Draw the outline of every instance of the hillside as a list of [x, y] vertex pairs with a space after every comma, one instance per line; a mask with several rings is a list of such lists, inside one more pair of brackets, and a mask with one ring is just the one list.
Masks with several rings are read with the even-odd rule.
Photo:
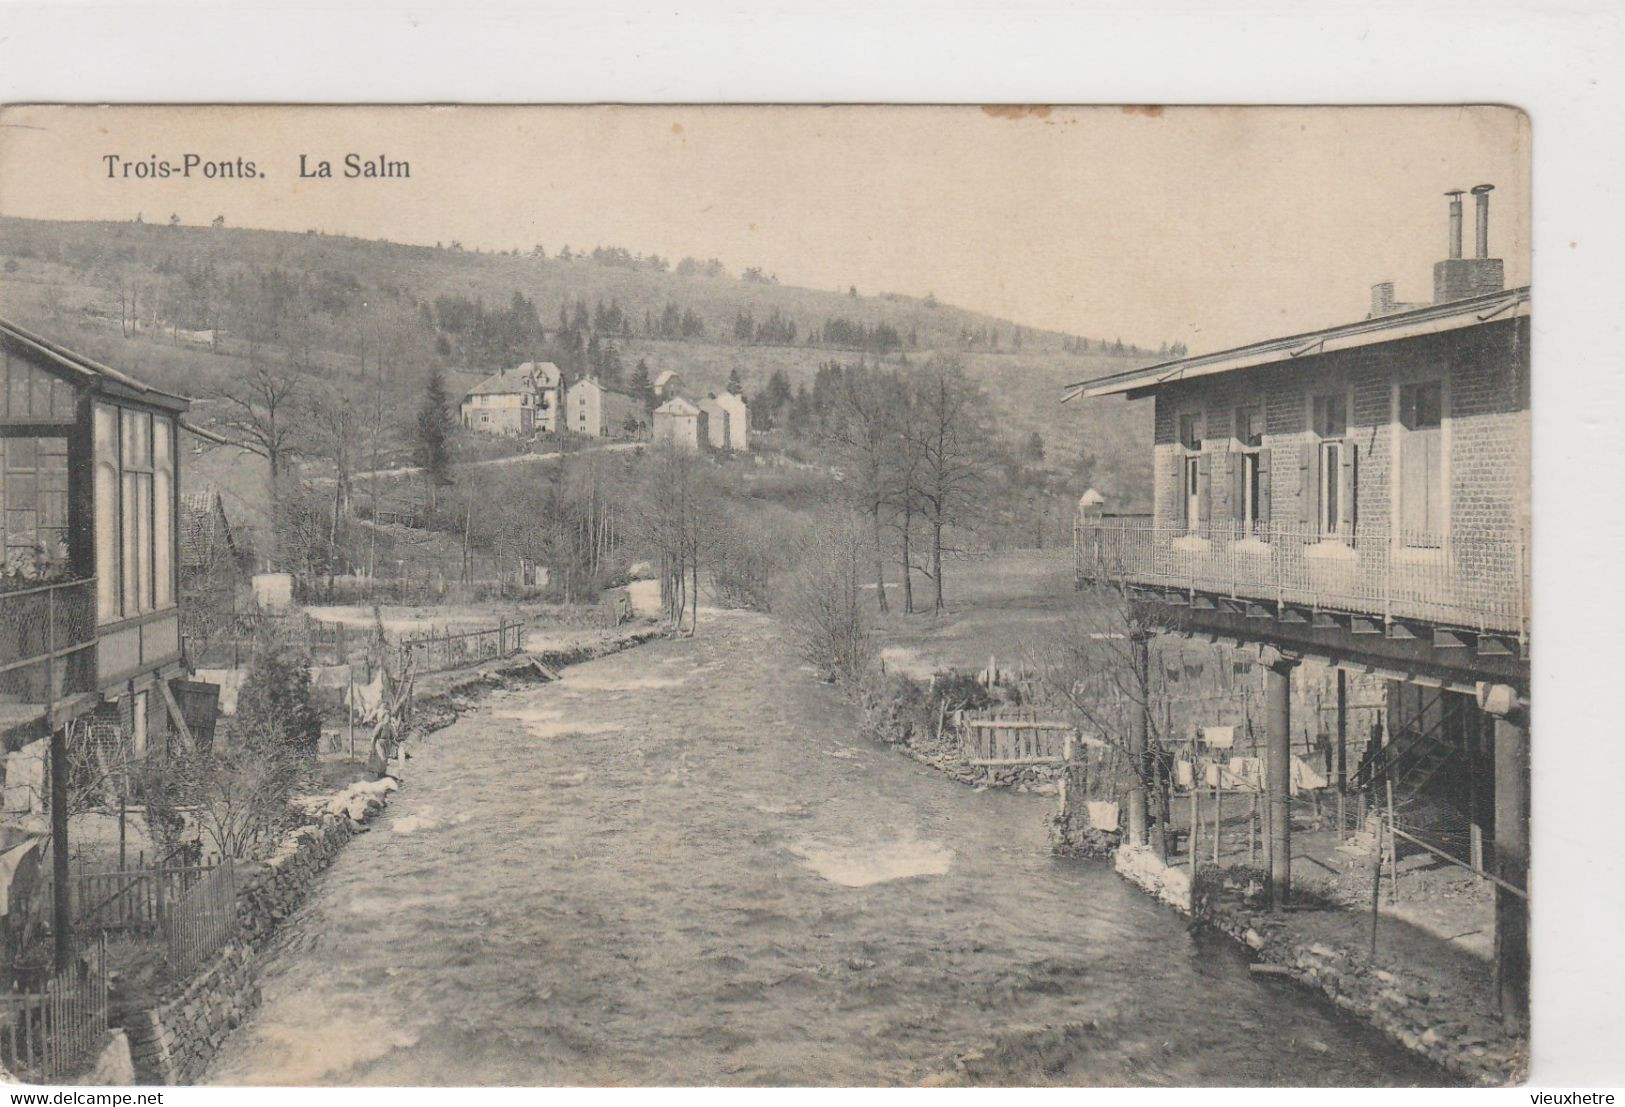
[[[271, 352], [341, 385], [380, 377], [404, 416], [427, 370], [442, 368], [454, 393], [500, 366], [527, 357], [550, 357], [565, 364], [590, 341], [613, 351], [627, 369], [644, 359], [653, 373], [674, 368], [694, 393], [720, 389], [736, 369], [751, 395], [775, 369], [801, 384], [826, 360], [921, 360], [935, 352], [956, 352], [1002, 407], [1012, 436], [1040, 432], [1056, 470], [1096, 482], [1116, 503], [1141, 504], [1149, 486], [1147, 405], [1059, 403], [1062, 385], [1155, 359], [1154, 353], [1119, 346], [1105, 320], [1082, 353], [1076, 339], [926, 299], [801, 288], [708, 272], [705, 263], [644, 258], [613, 247], [569, 259], [483, 253], [314, 234], [128, 223], [67, 223], [0, 218], [0, 314], [166, 387], [196, 396], [242, 373], [250, 354]], [[1098, 460], [1093, 472], [1080, 472], [1076, 461], [1088, 453]]]

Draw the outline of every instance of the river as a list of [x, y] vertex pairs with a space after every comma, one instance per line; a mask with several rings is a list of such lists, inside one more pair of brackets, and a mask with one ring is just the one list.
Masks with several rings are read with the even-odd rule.
[[952, 1076], [955, 1056], [981, 1050], [978, 1078], [1002, 1083], [1123, 1085], [1436, 1084], [1448, 1079], [1289, 983], [1253, 978], [1231, 942], [1199, 932], [1098, 864], [1052, 860], [1041, 822], [1050, 798], [969, 789], [855, 736], [850, 708], [806, 675], [766, 616], [715, 615], [692, 641], [661, 641], [568, 670], [561, 682], [493, 693], [477, 711], [419, 743], [388, 813], [343, 851], [268, 951], [261, 1007], [227, 1042], [207, 1077], [212, 1083], [351, 1085], [897, 1085]]

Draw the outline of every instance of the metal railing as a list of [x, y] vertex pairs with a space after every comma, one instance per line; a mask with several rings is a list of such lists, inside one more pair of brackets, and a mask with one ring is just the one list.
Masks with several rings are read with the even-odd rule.
[[403, 640], [396, 646], [396, 672], [422, 674], [454, 669], [516, 654], [522, 649], [524, 623], [502, 621], [498, 626], [454, 633], [428, 634]]
[[237, 885], [234, 867], [227, 859], [175, 899], [160, 918], [169, 965], [181, 976], [189, 974], [229, 941], [238, 932]]
[[1079, 520], [1074, 526], [1074, 550], [1079, 578], [1125, 582], [1243, 600], [1252, 600], [1389, 619], [1412, 619], [1475, 632], [1527, 635], [1529, 622], [1529, 568], [1527, 535], [1512, 530], [1496, 535], [1445, 536], [1395, 535], [1385, 529], [1361, 528], [1350, 533], [1324, 534], [1310, 526], [1270, 526], [1249, 534], [1241, 524], [1213, 523], [1194, 530], [1138, 520]]
[[89, 670], [78, 656], [97, 642], [95, 577], [0, 590], [0, 698], [35, 705], [66, 693], [88, 690], [88, 684], [81, 674]]
[[78, 1071], [90, 1061], [102, 1043], [108, 1028], [107, 958], [105, 938], [98, 938], [86, 957], [47, 981], [42, 990], [0, 995], [0, 1059], [12, 1074], [35, 1083], [51, 1083]]

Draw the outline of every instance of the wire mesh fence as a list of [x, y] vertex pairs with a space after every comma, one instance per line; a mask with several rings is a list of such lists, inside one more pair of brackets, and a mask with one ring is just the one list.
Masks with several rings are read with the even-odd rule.
[[53, 1082], [80, 1069], [92, 1058], [108, 1029], [108, 988], [106, 942], [101, 935], [76, 962], [48, 979], [40, 989], [0, 995], [0, 1059], [8, 1070], [23, 1079], [41, 1083]]

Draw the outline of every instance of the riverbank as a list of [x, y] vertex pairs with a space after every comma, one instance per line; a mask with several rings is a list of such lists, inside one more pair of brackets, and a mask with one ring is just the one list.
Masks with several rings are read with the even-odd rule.
[[[98, 1071], [118, 1074], [118, 1082], [169, 1085], [193, 1083], [203, 1074], [229, 1036], [260, 1005], [260, 960], [283, 924], [302, 906], [317, 880], [353, 838], [366, 831], [400, 785], [393, 777], [352, 783], [331, 794], [300, 797], [296, 802], [306, 820], [286, 833], [268, 859], [240, 866], [237, 902], [239, 934], [195, 973], [155, 996], [119, 998], [110, 1050], [123, 1056], [110, 1064], [99, 1058]], [[420, 736], [450, 725], [485, 693], [555, 678], [562, 668], [639, 645], [661, 635], [658, 628], [643, 626], [621, 630], [578, 634], [529, 653], [469, 669], [433, 674], [421, 679], [410, 734]]]
[[[1049, 817], [1052, 850], [1063, 856], [1112, 859], [1116, 872], [1154, 898], [1244, 946], [1264, 974], [1289, 978], [1384, 1035], [1388, 1040], [1465, 1082], [1486, 1087], [1519, 1083], [1527, 1069], [1527, 1041], [1505, 1033], [1494, 1013], [1494, 993], [1459, 953], [1424, 975], [1392, 952], [1427, 945], [1432, 937], [1387, 914], [1380, 920], [1383, 936], [1377, 957], [1350, 936], [1349, 910], [1335, 903], [1304, 902], [1305, 909], [1276, 917], [1259, 901], [1261, 874], [1235, 868], [1200, 867], [1194, 890], [1188, 866], [1164, 864], [1149, 847], [1119, 847], [1117, 833], [1103, 834], [1069, 825], [1059, 814]], [[974, 767], [963, 758], [952, 734], [904, 733], [873, 723], [888, 717], [884, 710], [870, 712], [872, 733], [889, 748], [965, 786], [1054, 795], [1057, 766]], [[1069, 1035], [1045, 1032], [1048, 1051], [1063, 1049]], [[973, 1072], [982, 1055], [977, 1054], [963, 1071]]]
[[[1150, 846], [1122, 846], [1115, 855], [1114, 868], [1123, 878], [1204, 926], [1235, 941], [1255, 954], [1254, 971], [1289, 979], [1326, 997], [1332, 1004], [1378, 1030], [1393, 1043], [1478, 1086], [1501, 1087], [1522, 1083], [1528, 1072], [1528, 1041], [1505, 1031], [1495, 1013], [1493, 995], [1483, 981], [1466, 974], [1421, 973], [1398, 958], [1333, 936], [1347, 933], [1348, 911], [1335, 904], [1302, 901], [1295, 910], [1273, 915], [1263, 900], [1264, 873], [1199, 865], [1194, 881], [1187, 866], [1171, 865], [1158, 858]], [[1378, 920], [1384, 930], [1407, 925], [1391, 917]]]

